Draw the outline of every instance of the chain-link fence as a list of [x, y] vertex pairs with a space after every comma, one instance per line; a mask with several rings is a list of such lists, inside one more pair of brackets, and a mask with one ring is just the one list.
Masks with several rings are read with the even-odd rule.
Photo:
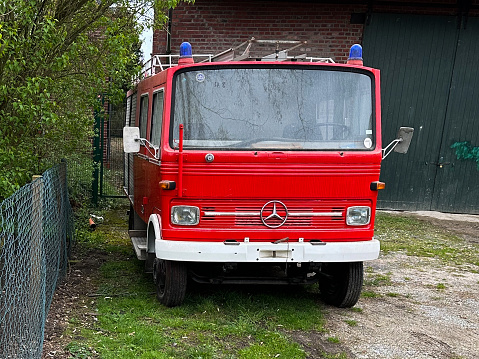
[[123, 190], [124, 180], [124, 160], [125, 158], [123, 150], [123, 128], [125, 124], [125, 118], [126, 114], [125, 103], [121, 103], [120, 105], [108, 105], [108, 120], [104, 125], [104, 135], [101, 142], [100, 149], [103, 155], [100, 170], [100, 196], [105, 197], [126, 197]]
[[126, 111], [125, 102], [115, 105], [108, 103], [104, 103], [104, 112], [94, 112], [94, 136], [88, 141], [80, 143], [76, 149], [68, 154], [68, 173], [70, 197], [74, 206], [80, 206], [91, 201], [94, 205], [98, 204], [99, 198], [105, 198], [126, 197], [123, 189], [124, 183], [124, 157], [122, 136], [125, 122]]
[[58, 280], [66, 274], [67, 262], [74, 234], [72, 210], [68, 199], [66, 163], [62, 162], [19, 190], [0, 204], [0, 358], [41, 358], [45, 321]]

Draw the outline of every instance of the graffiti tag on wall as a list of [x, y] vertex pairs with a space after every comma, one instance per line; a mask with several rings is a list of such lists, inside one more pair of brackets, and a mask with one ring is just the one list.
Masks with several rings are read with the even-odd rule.
[[455, 152], [457, 159], [473, 160], [477, 163], [477, 167], [479, 171], [479, 147], [473, 147], [469, 141], [465, 141], [463, 142], [457, 142], [452, 145], [451, 148], [455, 150]]

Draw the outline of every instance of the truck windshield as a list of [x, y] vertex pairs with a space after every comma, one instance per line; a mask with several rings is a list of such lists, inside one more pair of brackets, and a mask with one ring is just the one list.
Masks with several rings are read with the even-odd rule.
[[172, 116], [170, 135], [170, 145], [177, 148], [179, 137], [179, 124], [184, 124], [184, 148], [207, 148], [225, 150], [275, 149], [284, 150], [371, 150], [375, 147], [373, 122], [372, 78], [365, 73], [340, 70], [328, 70], [323, 67], [307, 68], [277, 67], [273, 68], [261, 67], [251, 68], [250, 67], [203, 69], [177, 73], [174, 83], [174, 110]]

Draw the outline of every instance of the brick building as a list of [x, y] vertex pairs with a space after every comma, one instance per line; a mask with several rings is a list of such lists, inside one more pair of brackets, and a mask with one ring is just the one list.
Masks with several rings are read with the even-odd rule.
[[164, 32], [154, 34], [153, 51], [157, 55], [177, 50], [182, 41], [189, 41], [197, 53], [218, 53], [251, 38], [281, 40], [308, 40], [308, 45], [297, 50], [310, 55], [335, 58], [339, 61], [345, 60], [345, 49], [349, 48], [350, 44], [362, 42], [363, 23], [351, 23], [351, 14], [359, 14], [365, 11], [365, 5], [346, 5], [341, 7], [325, 4], [267, 1], [242, 1], [230, 2], [197, 0], [194, 6], [184, 4], [171, 11], [171, 36]]
[[181, 4], [169, 12], [168, 31], [156, 31], [153, 40], [153, 54], [162, 54], [177, 53], [181, 42], [190, 41], [196, 53], [218, 53], [249, 39], [253, 36], [259, 39], [288, 40], [307, 40], [309, 45], [300, 48], [297, 52], [306, 53], [311, 56], [331, 57], [338, 63], [346, 60], [349, 47], [354, 43], [362, 43], [365, 25], [371, 21], [373, 13], [390, 13], [459, 16], [477, 16], [479, 9], [479, 1], [444, 0], [402, 1], [325, 1], [317, 0], [293, 1], [271, 0], [267, 1], [255, 0], [230, 1], [212, 0], [196, 0], [194, 4]]
[[301, 1], [243, 0], [238, 1], [196, 0], [194, 4], [181, 4], [169, 12], [168, 31], [156, 31], [153, 40], [153, 54], [177, 54], [182, 41], [190, 41], [194, 54], [218, 53], [252, 38], [275, 40], [306, 40], [307, 44], [297, 49], [292, 55], [305, 53], [310, 56], [330, 57], [337, 62], [345, 62], [351, 44], [358, 43], [363, 44], [365, 65], [381, 69], [382, 97], [383, 142], [387, 143], [394, 138], [399, 126], [410, 126], [416, 129], [409, 153], [405, 156], [390, 156], [384, 161], [381, 178], [387, 185], [387, 189], [381, 193], [379, 205], [384, 208], [415, 210], [437, 210], [447, 212], [479, 213], [479, 173], [476, 161], [460, 159], [456, 147], [463, 143], [462, 152], [476, 153], [479, 146], [479, 104], [477, 96], [479, 85], [479, 71], [476, 64], [479, 54], [479, 0], [441, 0], [379, 1], [343, 0], [333, 1], [305, 0]]

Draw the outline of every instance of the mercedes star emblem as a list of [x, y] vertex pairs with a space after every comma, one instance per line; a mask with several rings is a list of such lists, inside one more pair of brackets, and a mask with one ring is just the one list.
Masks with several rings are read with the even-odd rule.
[[262, 208], [260, 214], [261, 220], [264, 225], [270, 228], [277, 228], [282, 226], [286, 221], [288, 217], [288, 212], [287, 208], [284, 203], [274, 200], [266, 203]]

